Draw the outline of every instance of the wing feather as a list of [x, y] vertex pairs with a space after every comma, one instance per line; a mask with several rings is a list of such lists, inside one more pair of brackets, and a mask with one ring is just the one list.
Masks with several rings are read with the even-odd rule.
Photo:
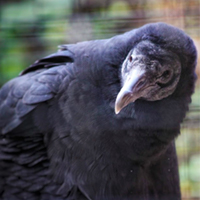
[[[31, 66], [22, 72], [20, 76], [13, 79], [4, 85], [0, 90], [0, 133], [5, 134], [11, 131], [21, 124], [23, 120], [23, 117], [29, 113], [34, 109], [41, 103], [49, 100], [54, 98], [59, 92], [60, 85], [63, 83], [63, 79], [68, 76], [72, 76], [69, 73], [71, 68], [73, 68], [73, 64], [71, 63], [73, 60], [72, 53], [67, 50], [65, 51], [60, 51], [56, 53], [46, 57], [36, 62]], [[47, 64], [50, 68], [46, 68]]]

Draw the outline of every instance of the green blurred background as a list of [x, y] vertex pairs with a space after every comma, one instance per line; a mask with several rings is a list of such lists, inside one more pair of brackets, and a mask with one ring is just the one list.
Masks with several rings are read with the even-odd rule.
[[[68, 43], [72, 43], [85, 40], [107, 38], [141, 26], [146, 23], [162, 21], [176, 26], [182, 29], [194, 39], [196, 45], [200, 53], [200, 0], [106, 0], [0, 0], [0, 86], [7, 81], [17, 75], [22, 70], [38, 59], [56, 51], [59, 44]], [[182, 134], [178, 137], [176, 141], [179, 160], [179, 168], [181, 181], [182, 199], [187, 200], [191, 199], [200, 200], [200, 82], [197, 81], [195, 94], [193, 96], [193, 100], [188, 114], [182, 125]], [[200, 68], [198, 65], [196, 74], [200, 75]]]

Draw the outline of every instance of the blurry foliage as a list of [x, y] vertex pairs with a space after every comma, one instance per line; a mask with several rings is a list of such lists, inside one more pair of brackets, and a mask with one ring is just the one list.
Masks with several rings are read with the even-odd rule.
[[[107, 38], [119, 34], [147, 23], [161, 21], [169, 23], [183, 29], [193, 38], [200, 53], [200, 0], [119, 0], [40, 0], [5, 0], [0, 2], [0, 85], [19, 74], [19, 72], [41, 57], [56, 51], [57, 45], [65, 43], [72, 43], [85, 40]], [[197, 81], [197, 88], [193, 98], [191, 108], [182, 126], [182, 136], [177, 138], [177, 148], [179, 159], [179, 163], [182, 193], [185, 200], [193, 198], [200, 199], [200, 103], [200, 85]], [[200, 78], [200, 69], [198, 66], [197, 71]]]

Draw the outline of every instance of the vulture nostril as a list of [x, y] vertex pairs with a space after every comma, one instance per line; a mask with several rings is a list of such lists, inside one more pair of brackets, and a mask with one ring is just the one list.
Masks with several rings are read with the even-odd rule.
[[131, 55], [129, 58], [129, 62], [132, 62], [133, 59]]

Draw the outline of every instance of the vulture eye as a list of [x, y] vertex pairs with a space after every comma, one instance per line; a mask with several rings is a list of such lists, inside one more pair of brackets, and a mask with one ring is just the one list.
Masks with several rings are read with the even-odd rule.
[[161, 84], [165, 84], [169, 82], [173, 75], [173, 72], [170, 70], [165, 70], [162, 74], [159, 80], [159, 81]]
[[169, 70], [168, 70], [164, 71], [164, 73], [162, 75], [163, 78], [168, 79], [171, 75], [171, 71]]

